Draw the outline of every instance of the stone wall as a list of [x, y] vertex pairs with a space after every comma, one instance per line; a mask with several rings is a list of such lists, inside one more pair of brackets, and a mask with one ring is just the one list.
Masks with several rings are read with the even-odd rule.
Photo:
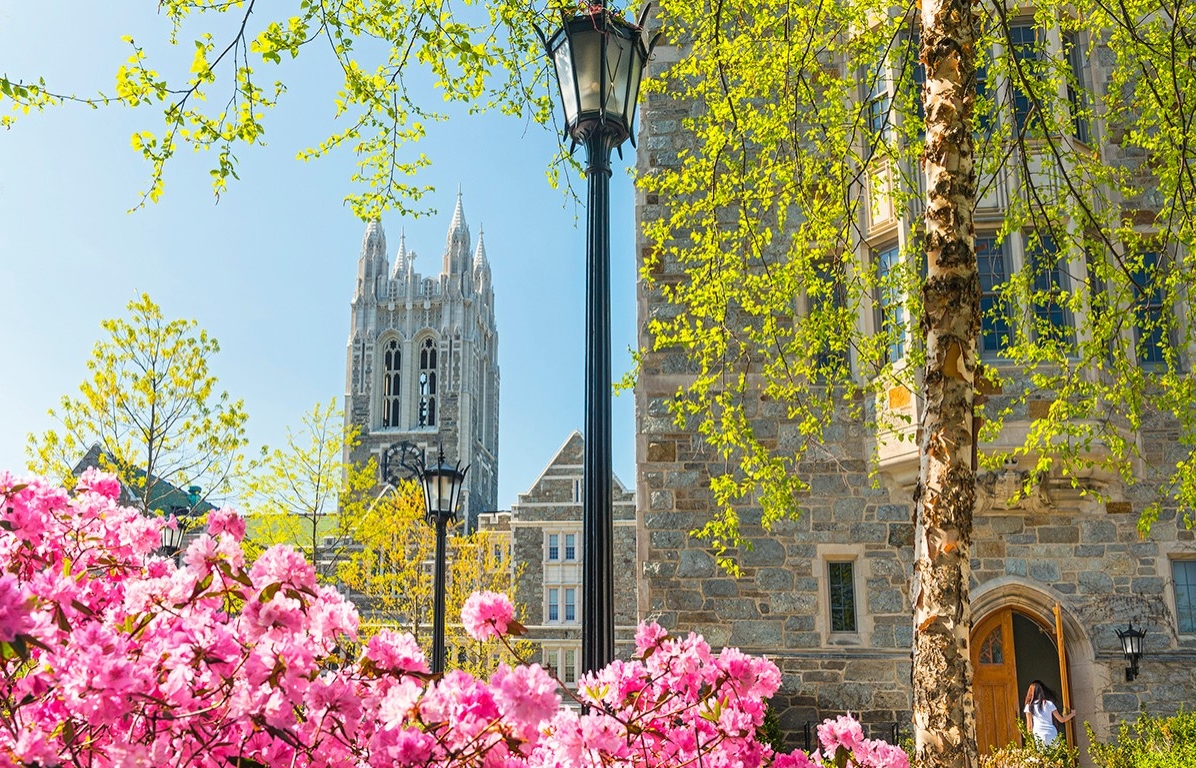
[[[513, 561], [521, 570], [516, 590], [531, 641], [568, 641], [580, 648], [581, 588], [582, 581], [581, 560], [583, 550], [581, 488], [583, 469], [584, 440], [579, 432], [574, 432], [526, 493], [520, 494], [512, 508], [511, 525]], [[616, 477], [612, 490], [615, 526], [614, 565], [616, 656], [626, 656], [631, 652], [638, 607], [636, 597], [636, 535], [634, 494], [624, 489]], [[550, 623], [545, 615], [546, 573], [554, 569], [555, 578], [577, 587], [577, 621]], [[574, 560], [551, 563], [547, 560], [546, 537], [552, 531], [563, 537], [567, 532], [576, 536], [576, 551]]]
[[[696, 374], [682, 349], [654, 350], [647, 324], [674, 311], [664, 299], [663, 287], [689, 279], [679, 263], [667, 256], [653, 267], [651, 284], [641, 279], [637, 294], [643, 356], [637, 388], [637, 499], [641, 569], [640, 614], [676, 632], [699, 631], [716, 647], [734, 646], [775, 659], [784, 676], [775, 705], [790, 744], [802, 743], [806, 724], [850, 710], [858, 715], [874, 737], [910, 736], [910, 656], [913, 627], [908, 595], [912, 571], [914, 449], [910, 443], [883, 445], [876, 473], [877, 437], [863, 422], [841, 412], [814, 459], [798, 468], [812, 488], [801, 500], [801, 517], [761, 528], [759, 509], [747, 503], [737, 511], [752, 548], [736, 554], [743, 572], [735, 578], [719, 570], [713, 552], [688, 534], [709, 520], [715, 507], [709, 480], [727, 469], [696, 432], [676, 426], [667, 401]], [[1065, 482], [1047, 481], [1012, 509], [1005, 505], [1026, 480], [1026, 472], [1013, 465], [981, 476], [972, 555], [974, 621], [1008, 609], [1030, 618], [1053, 637], [1055, 603], [1060, 607], [1074, 708], [1100, 735], [1143, 709], [1164, 715], [1190, 703], [1196, 687], [1196, 635], [1177, 635], [1171, 565], [1173, 558], [1196, 558], [1192, 532], [1176, 520], [1175, 510], [1165, 510], [1148, 539], [1139, 537], [1136, 522], [1152, 498], [1147, 484], [1123, 487], [1115, 476], [1092, 476], [1087, 487], [1103, 495], [1081, 495]], [[681, 122], [698, 108], [652, 93], [643, 101], [638, 158], [640, 172], [676, 162], [678, 151], [695, 149]], [[854, 563], [858, 633], [829, 631], [827, 561]], [[780, 447], [801, 437], [778, 403], [756, 400], [747, 410], [758, 438]], [[1162, 419], [1146, 423], [1138, 437], [1146, 463], [1173, 467], [1179, 453], [1175, 431]], [[1149, 630], [1139, 678], [1127, 683], [1116, 630], [1131, 621]], [[667, 200], [639, 192], [637, 223], [667, 215]], [[1031, 402], [1007, 423], [1012, 434], [1025, 429], [1043, 403]], [[642, 268], [652, 248], [638, 227], [637, 250]], [[669, 66], [676, 53], [660, 48], [652, 66]], [[907, 398], [911, 423], [917, 424], [916, 399]]]

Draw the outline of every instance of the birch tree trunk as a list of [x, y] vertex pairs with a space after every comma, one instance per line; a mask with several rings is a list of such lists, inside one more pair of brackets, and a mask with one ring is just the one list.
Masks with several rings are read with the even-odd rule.
[[971, 621], [969, 586], [972, 519], [975, 497], [973, 405], [980, 292], [974, 248], [973, 212], [977, 185], [973, 161], [972, 116], [976, 93], [975, 70], [977, 19], [971, 0], [926, 0], [922, 5], [922, 56], [927, 72], [924, 100], [926, 119], [926, 147], [923, 161], [927, 190], [925, 242], [928, 267], [922, 323], [927, 345], [918, 486], [915, 492], [917, 519], [913, 591], [914, 642], [912, 672], [913, 707], [917, 763], [922, 768], [972, 768], [978, 764], [969, 644]]

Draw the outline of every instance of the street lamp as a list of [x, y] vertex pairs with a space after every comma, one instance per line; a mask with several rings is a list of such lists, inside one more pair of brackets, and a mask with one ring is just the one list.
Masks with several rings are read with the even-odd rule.
[[583, 570], [582, 671], [596, 671], [614, 659], [612, 474], [610, 398], [611, 394], [609, 265], [609, 202], [610, 152], [632, 136], [636, 103], [644, 66], [659, 35], [649, 43], [643, 37], [643, 23], [650, 6], [646, 6], [637, 23], [631, 23], [599, 2], [566, 19], [549, 40], [539, 33], [554, 66], [565, 112], [566, 132], [574, 145], [585, 144], [588, 189], [586, 270], [587, 282], [586, 317], [585, 450], [583, 470]]
[[427, 466], [422, 449], [405, 442], [392, 445], [383, 456], [383, 481], [393, 485], [401, 479], [400, 470], [404, 470], [421, 481], [425, 505], [425, 519], [436, 531], [436, 541], [433, 622], [433, 641], [431, 670], [434, 674], [443, 672], [445, 663], [446, 543], [447, 528], [457, 521], [457, 510], [468, 466], [462, 469], [459, 462], [455, 465], [447, 464], [441, 445], [438, 449], [438, 458], [435, 466]]

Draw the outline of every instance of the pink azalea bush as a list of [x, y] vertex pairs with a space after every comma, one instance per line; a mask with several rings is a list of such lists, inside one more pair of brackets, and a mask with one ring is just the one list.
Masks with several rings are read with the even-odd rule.
[[[577, 696], [584, 708], [561, 707], [558, 681], [538, 665], [502, 666], [485, 682], [457, 670], [434, 678], [411, 635], [382, 631], [368, 640], [359, 659], [345, 657], [356, 641], [357, 613], [335, 590], [317, 583], [312, 566], [290, 547], [274, 546], [250, 565], [243, 561], [244, 521], [229, 509], [213, 513], [208, 532], [191, 542], [178, 564], [156, 554], [162, 522], [118, 505], [119, 485], [106, 474], [87, 472], [73, 494], [36, 480], [24, 484], [0, 472], [0, 766], [134, 766], [429, 766], [493, 768], [596, 768], [607, 765], [652, 768], [804, 768], [811, 765], [908, 768], [901, 750], [864, 739], [858, 723], [846, 717], [820, 727], [821, 754], [777, 754], [756, 739], [767, 699], [779, 687], [780, 675], [774, 664], [727, 648], [715, 654], [699, 636], [671, 637], [653, 623], [639, 627], [636, 656], [582, 678]], [[509, 598], [485, 593], [471, 597], [462, 620], [476, 639], [520, 631]]]

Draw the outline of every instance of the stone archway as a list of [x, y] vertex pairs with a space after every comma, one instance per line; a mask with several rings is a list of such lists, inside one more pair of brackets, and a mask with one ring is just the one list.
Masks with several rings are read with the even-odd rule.
[[[1041, 655], [1054, 649], [1054, 605], [1060, 604], [1072, 707], [1077, 711], [1075, 735], [1081, 746], [1081, 755], [1086, 752], [1086, 739], [1082, 722], [1093, 720], [1098, 708], [1095, 653], [1087, 633], [1069, 608], [1066, 596], [1020, 577], [1009, 576], [987, 582], [974, 590], [972, 597], [973, 620], [972, 653], [974, 667], [978, 730], [984, 732], [984, 738], [997, 738], [997, 743], [1008, 742], [1008, 728], [1015, 727], [1009, 721], [1011, 704], [1004, 701], [1012, 696], [1017, 716], [1021, 711], [1020, 701], [1027, 681], [1018, 681], [1016, 648], [1020, 645], [1026, 655]], [[1035, 663], [1022, 663], [1021, 677], [1037, 676]], [[985, 706], [1000, 709], [1002, 713], [981, 724]], [[995, 664], [993, 643], [1003, 643], [1001, 663]], [[1035, 632], [1050, 636], [1049, 644], [1034, 636]], [[977, 663], [981, 653], [987, 653], [987, 664]], [[1033, 660], [1041, 671], [1046, 660]], [[1058, 680], [1057, 657], [1054, 662], [1054, 679]], [[986, 752], [988, 744], [980, 744], [981, 750]], [[993, 635], [994, 629], [999, 630], [1000, 638]], [[984, 645], [986, 641], [990, 644], [986, 652]]]

